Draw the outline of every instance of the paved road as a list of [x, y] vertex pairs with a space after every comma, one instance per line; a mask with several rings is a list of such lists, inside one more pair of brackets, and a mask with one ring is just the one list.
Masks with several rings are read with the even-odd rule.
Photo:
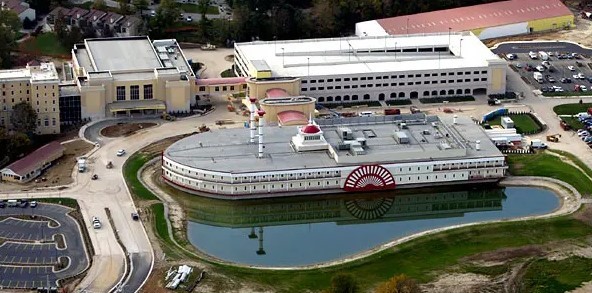
[[491, 50], [496, 54], [517, 53], [527, 53], [531, 51], [537, 52], [542, 51], [548, 52], [549, 51], [556, 52], [554, 51], [563, 52], [573, 52], [581, 54], [592, 55], [592, 50], [583, 48], [576, 44], [567, 42], [555, 42], [551, 41], [549, 42], [534, 42], [514, 43], [510, 43], [502, 44], [498, 46], [494, 49]]
[[[40, 215], [57, 222], [58, 226], [50, 226], [48, 221], [32, 221], [14, 218], [7, 218], [0, 222], [0, 237], [7, 241], [0, 245], [0, 287], [29, 288], [35, 288], [39, 282], [49, 283], [54, 287], [57, 280], [67, 278], [78, 274], [87, 268], [89, 264], [89, 260], [79, 226], [75, 219], [66, 214], [73, 209], [62, 206], [50, 204], [39, 203], [36, 208], [6, 208], [0, 209], [0, 216]], [[36, 243], [31, 241], [51, 241], [56, 234], [63, 234], [67, 248], [63, 249], [57, 248], [57, 243]], [[57, 259], [62, 257], [69, 258], [69, 263], [67, 267], [58, 271], [52, 271]]]

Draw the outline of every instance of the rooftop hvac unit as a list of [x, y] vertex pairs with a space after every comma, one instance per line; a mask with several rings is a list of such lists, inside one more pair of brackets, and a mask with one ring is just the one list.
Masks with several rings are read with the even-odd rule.
[[398, 131], [394, 133], [394, 136], [398, 143], [401, 144], [406, 144], [410, 143], [410, 142], [409, 138], [405, 132], [401, 131]]
[[352, 130], [349, 128], [345, 127], [341, 127], [339, 128], [338, 129], [338, 134], [342, 140], [352, 140], [354, 139]]
[[357, 138], [356, 141], [363, 147], [365, 147], [367, 144], [366, 138], [360, 137], [361, 138]]

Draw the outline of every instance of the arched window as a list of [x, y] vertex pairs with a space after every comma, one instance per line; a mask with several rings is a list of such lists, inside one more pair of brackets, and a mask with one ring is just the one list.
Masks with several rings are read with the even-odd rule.
[[430, 95], [429, 91], [424, 91], [423, 94], [423, 96], [429, 96]]
[[470, 94], [471, 92], [471, 90], [469, 89], [465, 89], [464, 92], [466, 94]]
[[317, 100], [319, 102], [324, 102], [324, 97], [318, 97]]
[[391, 93], [390, 94], [390, 98], [396, 98], [397, 97], [397, 93], [393, 92]]
[[404, 92], [400, 92], [398, 95], [399, 98], [404, 98], [405, 97], [405, 93]]
[[457, 95], [462, 95], [463, 91], [461, 89], [457, 89], [456, 92]]
[[368, 94], [364, 94], [363, 99], [365, 100], [369, 100], [370, 99], [370, 95]]
[[335, 101], [341, 101], [341, 96], [336, 96], [335, 99]]
[[350, 96], [349, 95], [345, 95], [343, 98], [344, 101], [349, 101], [350, 100]]
[[448, 95], [454, 95], [454, 90], [450, 89], [452, 90], [448, 90]]
[[437, 96], [438, 94], [438, 92], [434, 90], [434, 91], [431, 92], [432, 97], [433, 96]]
[[441, 97], [442, 96], [446, 95], [446, 91], [445, 90], [441, 90], [440, 93]]

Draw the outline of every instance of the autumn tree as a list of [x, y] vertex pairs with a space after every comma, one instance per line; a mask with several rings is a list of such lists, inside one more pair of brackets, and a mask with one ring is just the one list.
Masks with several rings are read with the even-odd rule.
[[416, 282], [412, 279], [403, 274], [394, 276], [387, 281], [381, 284], [376, 288], [375, 293], [420, 293], [421, 291], [419, 287]]
[[35, 132], [37, 125], [37, 114], [30, 104], [26, 102], [21, 102], [13, 105], [13, 110], [10, 117], [10, 121], [14, 130], [21, 133], [32, 134]]
[[350, 274], [344, 273], [340, 273], [336, 275], [331, 279], [331, 287], [324, 292], [328, 293], [356, 293], [360, 292], [358, 283], [356, 279]]
[[133, 13], [133, 7], [131, 6], [127, 0], [118, 0], [119, 9], [118, 10], [120, 14], [125, 15], [129, 15]]
[[137, 11], [140, 11], [140, 14], [143, 14], [143, 11], [148, 9], [149, 5], [149, 4], [148, 0], [133, 0], [132, 3], [135, 7]]

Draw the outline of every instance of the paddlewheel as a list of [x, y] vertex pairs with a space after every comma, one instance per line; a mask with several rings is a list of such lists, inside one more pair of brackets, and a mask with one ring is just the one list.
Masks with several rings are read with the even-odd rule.
[[391, 173], [385, 168], [379, 165], [364, 165], [353, 170], [346, 179], [343, 190], [348, 191], [368, 191], [389, 189], [393, 189], [395, 186], [395, 180]]

